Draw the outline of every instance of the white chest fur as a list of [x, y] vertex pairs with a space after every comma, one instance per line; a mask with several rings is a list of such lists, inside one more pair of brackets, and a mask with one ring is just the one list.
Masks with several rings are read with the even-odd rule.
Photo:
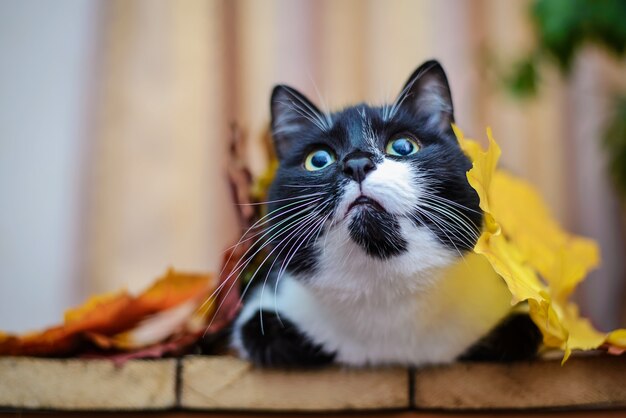
[[[487, 262], [477, 255], [469, 255], [449, 270], [434, 264], [413, 277], [405, 277], [401, 268], [394, 269], [382, 268], [389, 262], [378, 262], [367, 256], [358, 248], [351, 248], [352, 243], [345, 242], [343, 249], [335, 247], [329, 242], [327, 248], [334, 249], [332, 260], [344, 255], [344, 262], [324, 266], [310, 282], [302, 281], [287, 274], [281, 278], [277, 293], [273, 289], [266, 289], [261, 297], [260, 289], [248, 302], [238, 320], [239, 324], [245, 322], [261, 308], [271, 311], [276, 310], [281, 317], [288, 319], [314, 342], [321, 345], [328, 352], [335, 352], [337, 362], [350, 365], [401, 364], [420, 365], [453, 361], [508, 313], [510, 296], [502, 281], [488, 266]], [[440, 263], [452, 261], [441, 254]], [[409, 251], [404, 257], [416, 257], [415, 252]], [[397, 260], [400, 266], [411, 260]]]

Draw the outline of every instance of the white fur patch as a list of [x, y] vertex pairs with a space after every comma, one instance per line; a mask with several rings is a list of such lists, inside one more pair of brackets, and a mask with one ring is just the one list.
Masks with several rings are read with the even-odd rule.
[[[491, 286], [499, 286], [500, 290], [486, 289], [484, 283], [468, 289], [461, 299], [468, 303], [449, 303], [460, 298], [451, 297], [441, 290], [447, 287], [442, 283], [414, 292], [401, 293], [394, 295], [385, 293], [351, 300], [336, 298], [330, 293], [316, 291], [288, 274], [281, 279], [276, 299], [273, 292], [264, 291], [262, 300], [260, 288], [251, 298], [237, 320], [233, 345], [241, 355], [246, 356], [239, 334], [240, 327], [262, 308], [272, 313], [277, 306], [280, 317], [290, 321], [315, 344], [319, 344], [327, 352], [336, 354], [336, 362], [356, 366], [396, 364], [418, 365], [452, 362], [497, 323], [509, 310], [504, 284], [492, 281]], [[500, 301], [493, 301], [493, 308], [480, 315], [475, 313], [486, 292], [494, 292]], [[390, 277], [378, 277], [380, 281], [391, 282]], [[437, 280], [437, 277], [430, 277], [428, 281]], [[341, 281], [343, 277], [337, 276], [336, 280]]]
[[345, 186], [336, 211], [336, 218], [344, 218], [351, 203], [359, 196], [363, 195], [375, 200], [388, 212], [395, 215], [405, 215], [413, 211], [422, 193], [416, 181], [418, 174], [414, 172], [409, 164], [385, 158], [365, 179], [360, 185], [356, 181], [351, 181]]
[[348, 230], [349, 219], [341, 220], [317, 241], [320, 248], [316, 273], [306, 279], [308, 284], [318, 292], [322, 293], [327, 292], [347, 300], [352, 300], [373, 295], [394, 295], [414, 291], [428, 285], [430, 278], [429, 271], [449, 265], [455, 258], [456, 253], [441, 244], [431, 232], [423, 227], [416, 227], [413, 222], [405, 218], [399, 218], [400, 233], [407, 242], [407, 250], [399, 255], [385, 260], [373, 257], [367, 254], [364, 249], [350, 238]]

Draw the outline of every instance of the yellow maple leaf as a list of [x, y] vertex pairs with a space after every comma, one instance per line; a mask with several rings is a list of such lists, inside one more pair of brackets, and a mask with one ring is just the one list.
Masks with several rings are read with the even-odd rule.
[[495, 270], [506, 282], [512, 295], [512, 304], [531, 298], [540, 299], [541, 284], [535, 271], [526, 264], [522, 253], [503, 236], [501, 227], [492, 214], [491, 207], [493, 182], [500, 153], [500, 149], [488, 130], [489, 146], [487, 151], [483, 151], [477, 142], [465, 138], [462, 132], [454, 125], [453, 127], [462, 148], [472, 160], [472, 167], [467, 174], [468, 182], [476, 191], [480, 199], [480, 206], [484, 213], [484, 226], [483, 231], [476, 244], [474, 252], [485, 256]]
[[599, 250], [594, 241], [567, 233], [554, 221], [539, 194], [531, 185], [497, 168], [500, 150], [489, 128], [487, 132], [489, 143], [487, 150], [483, 150], [477, 142], [466, 138], [458, 127], [452, 126], [460, 145], [472, 162], [472, 167], [467, 174], [468, 183], [477, 191], [485, 218], [483, 231], [474, 248], [475, 253], [483, 255], [506, 283], [512, 296], [511, 304], [528, 301], [530, 316], [542, 332], [545, 346], [563, 349], [565, 362], [573, 350], [590, 350], [607, 343], [618, 351], [626, 349], [626, 330], [617, 330], [607, 334], [596, 331], [588, 320], [580, 317], [577, 306], [568, 300], [574, 289], [600, 261]]

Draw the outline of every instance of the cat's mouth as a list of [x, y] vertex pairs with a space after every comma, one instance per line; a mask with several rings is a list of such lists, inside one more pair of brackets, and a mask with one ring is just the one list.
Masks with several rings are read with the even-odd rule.
[[366, 208], [372, 209], [378, 211], [385, 212], [385, 209], [375, 200], [363, 195], [357, 197], [349, 206], [346, 215], [350, 213], [353, 209]]

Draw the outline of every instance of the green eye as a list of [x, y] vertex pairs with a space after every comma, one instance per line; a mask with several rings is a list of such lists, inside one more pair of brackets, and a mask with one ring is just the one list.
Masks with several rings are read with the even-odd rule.
[[405, 137], [394, 139], [388, 142], [385, 150], [388, 155], [398, 156], [402, 157], [414, 154], [418, 151], [420, 147], [416, 141], [412, 139]]
[[325, 150], [315, 150], [308, 154], [305, 160], [305, 166], [306, 170], [311, 171], [315, 171], [320, 170], [328, 166], [334, 162], [335, 158], [329, 151]]

